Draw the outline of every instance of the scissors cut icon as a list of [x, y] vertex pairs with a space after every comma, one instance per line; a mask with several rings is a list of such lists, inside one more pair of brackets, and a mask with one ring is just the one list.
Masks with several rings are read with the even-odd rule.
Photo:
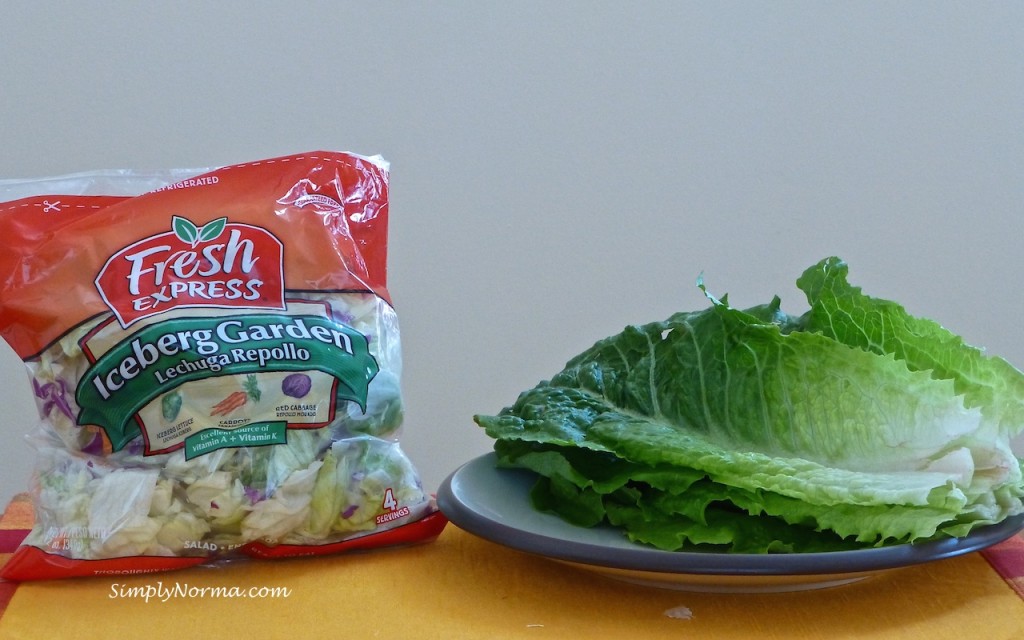
[[43, 213], [56, 212], [60, 212], [62, 208], [62, 204], [59, 200], [52, 203], [45, 199], [42, 204], [43, 204]]

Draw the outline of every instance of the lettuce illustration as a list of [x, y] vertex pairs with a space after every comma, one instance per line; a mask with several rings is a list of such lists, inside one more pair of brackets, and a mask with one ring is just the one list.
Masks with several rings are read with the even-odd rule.
[[532, 495], [536, 506], [587, 527], [604, 521], [625, 529], [630, 538], [665, 549], [704, 547], [737, 552], [811, 551], [908, 542], [940, 536], [958, 536], [1024, 511], [1020, 452], [1010, 444], [1024, 429], [1024, 375], [1000, 358], [988, 357], [936, 323], [913, 317], [895, 302], [871, 298], [847, 282], [847, 264], [831, 257], [808, 269], [796, 282], [806, 295], [811, 309], [799, 317], [784, 314], [779, 300], [741, 311], [703, 290], [711, 303], [706, 310], [676, 314], [664, 321], [629, 327], [573, 358], [559, 374], [529, 390], [496, 416], [476, 416], [476, 421], [494, 439], [500, 464], [531, 469], [541, 475]]

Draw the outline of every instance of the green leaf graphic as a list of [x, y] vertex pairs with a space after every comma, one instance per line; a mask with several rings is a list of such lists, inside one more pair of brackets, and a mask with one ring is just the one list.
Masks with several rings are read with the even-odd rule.
[[183, 217], [177, 216], [172, 216], [172, 228], [175, 234], [180, 240], [189, 244], [194, 247], [198, 243], [199, 231], [195, 224]]
[[201, 228], [198, 233], [198, 237], [199, 241], [210, 241], [215, 239], [221, 235], [225, 228], [227, 221], [227, 217], [222, 217], [208, 223]]

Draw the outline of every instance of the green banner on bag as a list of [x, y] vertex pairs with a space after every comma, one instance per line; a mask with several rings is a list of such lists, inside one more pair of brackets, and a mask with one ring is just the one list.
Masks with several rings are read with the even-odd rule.
[[145, 327], [101, 355], [84, 374], [75, 395], [80, 409], [77, 423], [97, 425], [105, 430], [115, 452], [142, 433], [134, 416], [155, 398], [188, 382], [213, 377], [236, 376], [261, 372], [295, 372], [316, 370], [329, 374], [338, 380], [336, 399], [354, 401], [365, 411], [368, 384], [380, 369], [370, 352], [368, 338], [352, 328], [315, 315], [255, 314], [232, 316], [181, 318]]

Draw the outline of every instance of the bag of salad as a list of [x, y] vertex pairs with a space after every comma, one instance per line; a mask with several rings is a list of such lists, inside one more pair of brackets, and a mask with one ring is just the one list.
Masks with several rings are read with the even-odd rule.
[[35, 526], [1, 572], [4, 579], [21, 580], [158, 571], [192, 566], [233, 553], [268, 558], [322, 554], [433, 540], [446, 523], [397, 442], [402, 416], [400, 340], [397, 319], [386, 287], [388, 166], [381, 158], [319, 151], [195, 173], [98, 172], [37, 181], [0, 181], [0, 333], [27, 366], [42, 419], [31, 438], [38, 454], [33, 486]]

